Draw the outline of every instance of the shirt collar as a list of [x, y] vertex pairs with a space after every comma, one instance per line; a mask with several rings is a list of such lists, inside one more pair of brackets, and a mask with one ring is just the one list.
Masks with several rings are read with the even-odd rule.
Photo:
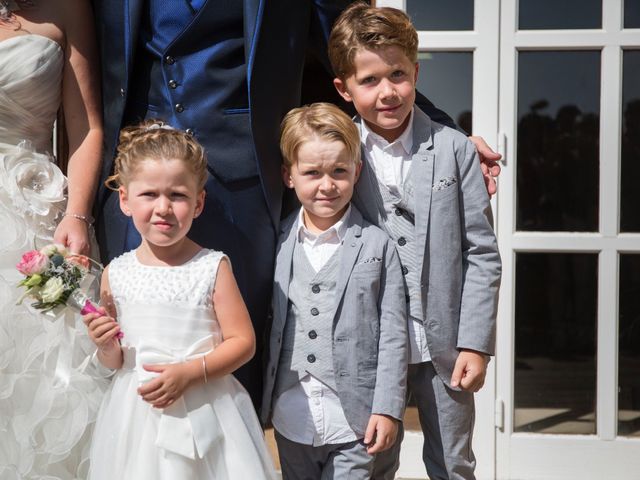
[[303, 213], [304, 209], [301, 207], [298, 214], [298, 240], [302, 241], [303, 239], [307, 238], [313, 241], [327, 239], [335, 235], [340, 243], [346, 234], [347, 228], [347, 220], [351, 212], [351, 204], [349, 204], [347, 209], [342, 217], [333, 225], [328, 229], [323, 232], [317, 233], [317, 234], [310, 231], [305, 227]]
[[362, 143], [369, 147], [376, 145], [383, 149], [390, 145], [400, 144], [408, 155], [411, 151], [413, 146], [413, 125], [414, 111], [415, 107], [413, 107], [410, 114], [408, 125], [399, 137], [394, 142], [390, 143], [385, 139], [371, 130], [362, 118], [360, 124], [361, 126], [360, 131]]

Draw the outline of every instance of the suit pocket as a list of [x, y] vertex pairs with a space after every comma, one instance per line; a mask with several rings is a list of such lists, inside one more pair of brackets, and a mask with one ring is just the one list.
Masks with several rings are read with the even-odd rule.
[[455, 183], [439, 190], [432, 191], [432, 204], [438, 204], [441, 202], [445, 202], [450, 200], [458, 194], [458, 185], [459, 184]]
[[352, 272], [352, 276], [359, 277], [379, 277], [381, 273], [382, 261], [373, 261], [375, 262], [360, 263], [354, 266], [354, 268]]

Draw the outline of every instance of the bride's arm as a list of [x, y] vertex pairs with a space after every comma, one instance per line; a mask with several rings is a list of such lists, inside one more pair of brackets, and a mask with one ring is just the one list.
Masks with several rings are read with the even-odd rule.
[[71, 251], [88, 254], [90, 249], [88, 231], [89, 223], [81, 218], [91, 220], [91, 211], [99, 174], [103, 133], [101, 113], [100, 92], [96, 44], [91, 6], [88, 0], [62, 0], [55, 2], [59, 8], [66, 39], [62, 92], [64, 113], [70, 152], [67, 174], [68, 178], [68, 201], [65, 216], [60, 223], [55, 233], [56, 242], [68, 245]]

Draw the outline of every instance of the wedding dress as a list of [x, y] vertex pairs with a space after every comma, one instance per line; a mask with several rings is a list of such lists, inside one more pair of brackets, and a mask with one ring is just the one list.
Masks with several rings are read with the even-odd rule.
[[98, 409], [109, 380], [90, 358], [94, 349], [79, 316], [73, 316], [71, 323], [48, 317], [28, 308], [29, 298], [21, 305], [15, 305], [22, 292], [15, 286], [21, 276], [14, 267], [25, 251], [51, 243], [57, 220], [64, 207], [65, 178], [46, 153], [52, 150], [52, 128], [61, 100], [61, 88], [64, 53], [57, 43], [43, 36], [28, 34], [0, 41], [0, 479], [66, 479], [85, 478], [88, 471], [89, 442]]

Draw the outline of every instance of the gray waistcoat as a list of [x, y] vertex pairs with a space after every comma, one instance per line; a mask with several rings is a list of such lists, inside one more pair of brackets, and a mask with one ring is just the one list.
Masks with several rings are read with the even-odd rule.
[[410, 315], [420, 320], [424, 320], [423, 314], [420, 285], [419, 256], [425, 253], [416, 251], [415, 232], [414, 221], [415, 203], [413, 191], [412, 167], [402, 188], [400, 197], [390, 192], [388, 188], [374, 175], [378, 183], [383, 203], [380, 207], [385, 211], [384, 228], [396, 245], [401, 261], [409, 298], [409, 311]]
[[300, 242], [296, 241], [293, 257], [287, 317], [283, 334], [283, 341], [274, 393], [276, 397], [293, 386], [304, 376], [309, 373], [336, 391], [333, 367], [332, 346], [333, 312], [335, 308], [335, 293], [338, 271], [342, 248], [338, 248], [317, 274], [309, 261]]

